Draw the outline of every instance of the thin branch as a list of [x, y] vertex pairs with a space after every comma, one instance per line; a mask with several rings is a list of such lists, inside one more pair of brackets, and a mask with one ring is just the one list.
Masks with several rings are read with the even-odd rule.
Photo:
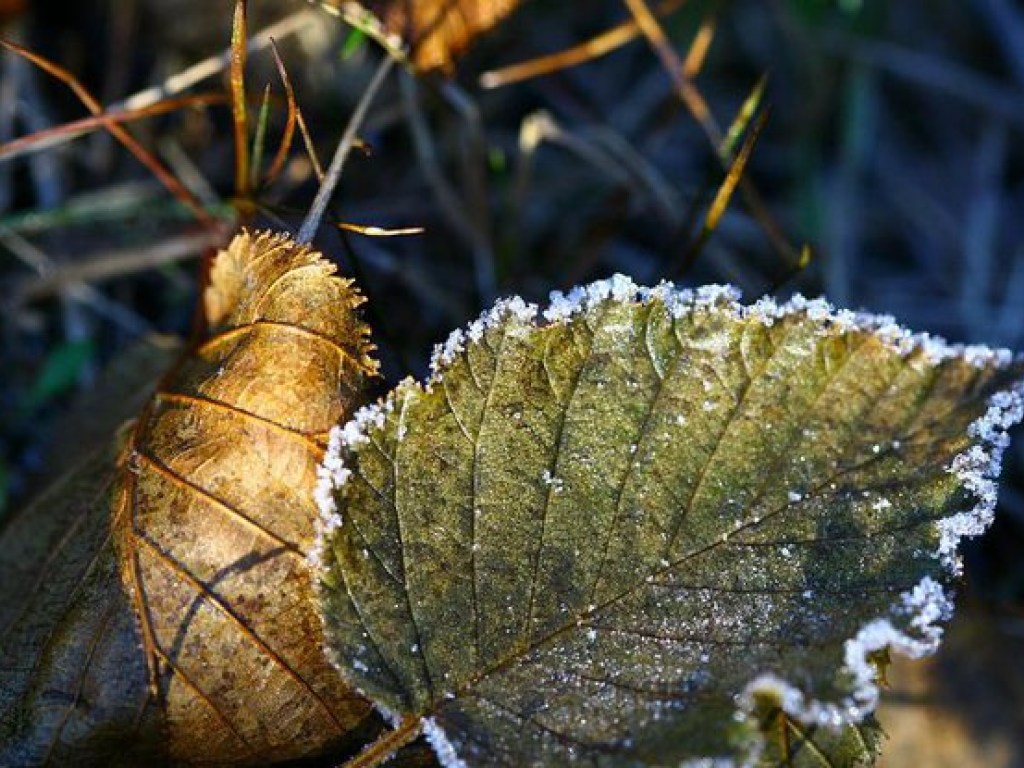
[[387, 55], [382, 61], [356, 107], [342, 136], [324, 180], [296, 237], [297, 243], [308, 243], [312, 241], [327, 205], [336, 187], [347, 159], [354, 145], [357, 132], [362, 125], [373, 101], [381, 89], [387, 75], [395, 65], [395, 60]]

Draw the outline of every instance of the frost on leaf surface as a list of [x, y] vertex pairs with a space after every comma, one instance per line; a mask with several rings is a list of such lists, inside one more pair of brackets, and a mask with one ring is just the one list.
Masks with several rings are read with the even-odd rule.
[[959, 347], [904, 331], [887, 318], [835, 311], [819, 300], [741, 306], [730, 289], [641, 289], [620, 277], [555, 297], [542, 319], [522, 302], [505, 301], [439, 351], [437, 371], [425, 385], [406, 382], [336, 435], [323, 475], [326, 521], [321, 530], [320, 594], [333, 658], [349, 681], [393, 712], [422, 717], [447, 757], [471, 765], [561, 764], [573, 760], [603, 764], [794, 764], [824, 752], [839, 766], [871, 761], [877, 739], [870, 716], [877, 700], [876, 669], [888, 650], [919, 656], [934, 650], [949, 604], [943, 588], [956, 573], [955, 541], [982, 530], [990, 517], [1006, 427], [1020, 418], [1020, 366], [1006, 353]]

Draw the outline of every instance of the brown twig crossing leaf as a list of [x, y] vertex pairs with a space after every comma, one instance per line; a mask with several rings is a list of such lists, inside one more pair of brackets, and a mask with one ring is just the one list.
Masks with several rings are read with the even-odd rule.
[[520, 4], [521, 0], [365, 0], [361, 3], [347, 0], [320, 0], [327, 10], [341, 14], [344, 18], [385, 42], [390, 48], [407, 49], [409, 57], [416, 69], [421, 71], [440, 70], [449, 71], [452, 67], [454, 58], [469, 46], [473, 39], [497, 25]]
[[359, 399], [365, 378], [376, 373], [366, 329], [355, 312], [362, 299], [347, 281], [332, 277], [334, 266], [284, 236], [241, 233], [216, 259], [204, 302], [211, 333], [161, 387], [136, 424], [122, 457], [122, 508], [115, 513], [115, 537], [123, 577], [136, 609], [153, 694], [165, 710], [172, 756], [184, 761], [264, 763], [307, 755], [341, 740], [368, 716], [368, 704], [344, 686], [322, 656], [320, 621], [312, 607], [306, 552], [311, 546], [316, 509], [312, 495], [326, 430]]

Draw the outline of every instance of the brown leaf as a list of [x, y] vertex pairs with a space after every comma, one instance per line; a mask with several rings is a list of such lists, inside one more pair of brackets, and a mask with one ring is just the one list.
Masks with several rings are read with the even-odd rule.
[[311, 548], [316, 510], [313, 494], [326, 431], [358, 402], [365, 378], [376, 373], [366, 329], [354, 311], [363, 300], [348, 281], [332, 277], [334, 266], [282, 235], [242, 233], [217, 257], [204, 301], [211, 334], [163, 385], [139, 419], [122, 456], [121, 506], [115, 513], [114, 532], [123, 578], [137, 610], [151, 685], [165, 711], [172, 757], [187, 762], [259, 762], [296, 758], [336, 746], [369, 716], [368, 704], [344, 686], [322, 653], [320, 620], [314, 610], [305, 553]]
[[151, 347], [120, 362], [92, 409], [104, 424], [73, 428], [72, 439], [111, 432], [120, 419], [149, 399], [137, 422], [122, 431], [123, 449], [95, 449], [36, 502], [0, 526], [0, 766], [68, 765], [259, 764], [329, 753], [340, 758], [357, 750], [380, 727], [368, 704], [345, 687], [321, 654], [321, 625], [312, 605], [305, 553], [312, 543], [315, 506], [312, 498], [326, 430], [353, 407], [365, 379], [376, 371], [366, 330], [354, 311], [362, 301], [349, 282], [332, 277], [333, 267], [307, 248], [278, 235], [242, 233], [216, 258], [204, 304], [211, 325], [207, 338], [167, 376], [151, 399], [155, 354], [167, 367], [171, 350]]
[[343, 0], [321, 0], [330, 9], [348, 10], [346, 6], [362, 6], [380, 21], [386, 33], [400, 37], [409, 48], [411, 61], [418, 70], [427, 71], [439, 69], [447, 71], [451, 69], [455, 57], [468, 47], [475, 37], [493, 28], [520, 4], [521, 0], [367, 0], [361, 4]]

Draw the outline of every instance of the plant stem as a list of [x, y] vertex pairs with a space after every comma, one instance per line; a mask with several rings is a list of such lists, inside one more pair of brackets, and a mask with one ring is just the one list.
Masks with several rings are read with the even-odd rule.
[[374, 768], [384, 763], [400, 749], [413, 741], [422, 733], [422, 720], [414, 715], [405, 718], [397, 728], [385, 734], [375, 742], [366, 747], [361, 753], [344, 764], [343, 768]]
[[388, 73], [396, 61], [387, 55], [378, 68], [372, 80], [363, 94], [344, 132], [323, 182], [300, 229], [296, 240], [300, 243], [307, 243], [311, 242], [320, 222], [322, 215], [339, 179], [344, 165], [355, 141], [357, 132], [361, 126], [372, 102], [379, 91]]

